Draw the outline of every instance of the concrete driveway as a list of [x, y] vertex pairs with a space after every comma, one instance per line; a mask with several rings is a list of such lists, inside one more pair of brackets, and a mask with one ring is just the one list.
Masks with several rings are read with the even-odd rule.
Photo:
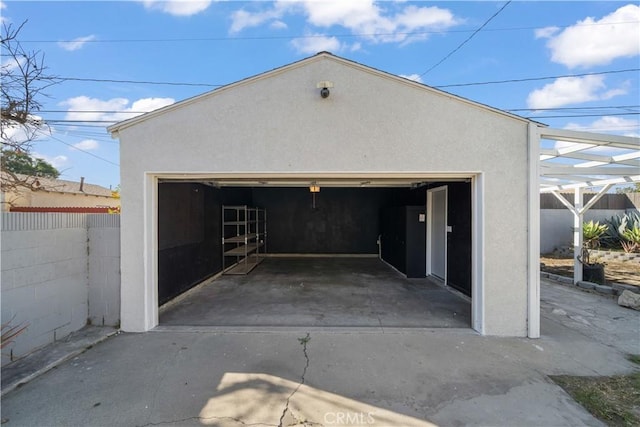
[[[5, 426], [63, 425], [102, 426], [201, 425], [224, 426], [272, 426], [299, 425], [350, 426], [513, 425], [550, 426], [601, 425], [549, 379], [548, 374], [607, 375], [633, 371], [638, 368], [625, 359], [626, 351], [640, 352], [639, 313], [618, 307], [612, 299], [543, 283], [543, 337], [539, 340], [481, 337], [467, 329], [335, 328], [276, 328], [228, 329], [200, 327], [155, 331], [143, 334], [119, 334], [7, 395], [2, 399], [2, 417], [9, 420]], [[572, 318], [575, 314], [553, 304], [561, 303], [589, 314], [588, 323], [617, 322], [617, 329], [623, 342]], [[595, 306], [607, 309], [590, 310]]]

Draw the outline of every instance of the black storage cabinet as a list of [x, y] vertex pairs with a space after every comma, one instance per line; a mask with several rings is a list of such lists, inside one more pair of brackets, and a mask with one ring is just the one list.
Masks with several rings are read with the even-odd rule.
[[410, 278], [420, 278], [426, 276], [426, 225], [425, 206], [402, 206], [385, 208], [381, 210], [380, 222], [381, 226], [381, 255], [382, 259]]

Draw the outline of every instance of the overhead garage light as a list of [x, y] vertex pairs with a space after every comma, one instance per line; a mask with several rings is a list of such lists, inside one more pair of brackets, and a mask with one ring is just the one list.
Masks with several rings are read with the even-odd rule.
[[319, 193], [320, 191], [320, 186], [314, 183], [309, 186], [310, 193]]

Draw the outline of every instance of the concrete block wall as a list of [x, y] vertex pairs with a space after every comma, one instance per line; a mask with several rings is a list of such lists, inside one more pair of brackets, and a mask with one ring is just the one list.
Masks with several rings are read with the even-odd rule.
[[[2, 224], [0, 266], [1, 310], [2, 324], [9, 322], [13, 325], [26, 324], [29, 328], [16, 338], [13, 343], [2, 351], [2, 364], [20, 357], [39, 347], [63, 338], [86, 325], [89, 319], [100, 319], [99, 324], [116, 325], [119, 320], [119, 215], [62, 214], [56, 213], [2, 213]], [[92, 245], [97, 247], [91, 257]], [[93, 217], [113, 217], [101, 220]]]
[[88, 300], [89, 304], [89, 321], [95, 325], [101, 325], [118, 326], [120, 321], [120, 215], [88, 215], [88, 224], [89, 288]]

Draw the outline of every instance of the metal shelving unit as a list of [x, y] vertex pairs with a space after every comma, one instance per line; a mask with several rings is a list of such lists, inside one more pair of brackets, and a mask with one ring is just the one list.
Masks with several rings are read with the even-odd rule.
[[237, 206], [222, 206], [222, 241], [223, 255], [222, 264], [224, 274], [235, 274], [242, 275], [247, 274], [264, 259], [259, 255], [266, 252], [266, 210], [244, 205]]

